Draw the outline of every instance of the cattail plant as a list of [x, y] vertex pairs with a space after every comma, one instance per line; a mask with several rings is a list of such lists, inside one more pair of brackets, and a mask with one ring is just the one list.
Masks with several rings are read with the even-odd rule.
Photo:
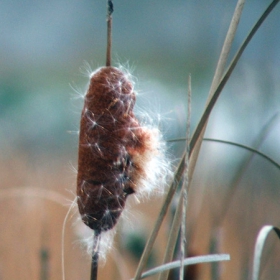
[[[86, 279], [85, 262], [76, 245], [73, 253], [73, 239], [78, 239], [66, 224], [70, 212], [78, 206], [82, 221], [91, 232], [92, 251], [91, 280], [97, 280], [97, 271], [101, 279], [143, 279], [147, 277], [164, 280], [202, 279], [279, 279], [279, 243], [274, 243], [272, 231], [280, 238], [279, 199], [279, 165], [276, 154], [278, 138], [271, 139], [276, 146], [270, 147], [269, 152], [277, 161], [265, 154], [264, 140], [279, 119], [279, 112], [269, 121], [251, 144], [252, 148], [230, 141], [231, 134], [227, 135], [227, 140], [204, 138], [204, 132], [209, 118], [219, 99], [221, 93], [242, 54], [264, 21], [280, 0], [270, 0], [271, 4], [255, 24], [234, 56], [232, 48], [237, 27], [245, 0], [236, 0], [236, 7], [217, 66], [204, 113], [191, 134], [178, 131], [186, 146], [176, 169], [154, 225], [151, 225], [158, 209], [158, 200], [141, 208], [146, 215], [130, 213], [133, 218], [132, 225], [137, 232], [127, 233], [125, 228], [119, 237], [121, 253], [115, 250], [110, 258], [114, 263], [99, 273], [98, 266], [110, 242], [119, 222], [133, 197], [163, 192], [165, 177], [170, 174], [170, 167], [166, 160], [165, 148], [160, 131], [147, 120], [138, 116], [135, 109], [138, 100], [133, 78], [129, 72], [111, 62], [111, 32], [113, 5], [111, 1], [102, 1], [108, 4], [108, 38], [106, 64], [89, 75], [89, 86], [85, 96], [81, 117], [77, 182], [77, 194], [62, 224], [62, 220], [65, 215], [65, 188], [69, 187], [69, 176], [65, 175], [65, 158], [60, 158], [59, 162], [49, 157], [40, 160], [45, 147], [42, 138], [31, 139], [35, 130], [41, 134], [44, 123], [56, 125], [56, 113], [46, 120], [52, 107], [46, 101], [56, 104], [60, 116], [62, 104], [54, 102], [49, 85], [56, 82], [46, 77], [49, 70], [57, 76], [60, 65], [52, 68], [44, 63], [35, 77], [23, 60], [15, 70], [9, 56], [19, 61], [14, 48], [9, 49], [7, 58], [3, 56], [0, 95], [2, 137], [0, 143], [4, 148], [0, 154], [1, 166], [1, 242], [0, 279], [60, 279], [59, 247], [60, 241], [59, 236], [62, 232], [62, 280]], [[215, 2], [181, 1], [156, 1], [152, 2], [128, 1], [138, 6], [137, 14], [133, 15], [134, 20], [138, 16], [151, 26], [148, 15], [158, 20], [161, 29], [165, 32], [162, 20], [167, 14], [166, 23], [171, 30], [178, 21], [171, 22], [175, 17], [182, 23], [176, 11], [188, 2], [188, 8], [195, 4], [195, 13], [189, 9], [184, 18], [194, 15], [200, 23], [204, 15], [200, 9], [207, 2], [207, 12], [215, 7]], [[201, 141], [216, 142], [210, 145], [231, 145], [246, 152], [238, 163], [237, 172], [234, 165], [237, 157], [231, 155], [226, 158], [231, 168], [220, 186], [215, 174], [221, 174], [225, 167], [218, 154], [209, 157], [206, 149], [201, 150]], [[13, 1], [13, 12], [5, 21], [15, 19], [22, 24], [18, 31], [22, 34], [28, 30], [32, 36], [20, 36], [17, 31], [13, 36], [4, 36], [0, 49], [18, 40], [17, 49], [22, 53], [27, 50], [23, 40], [41, 34], [44, 46], [45, 33], [26, 29], [34, 26], [31, 18], [24, 22], [26, 10], [19, 6], [23, 13], [21, 17], [15, 11], [17, 1]], [[243, 105], [245, 94], [249, 110], [257, 117], [258, 125], [273, 112], [269, 109], [259, 115], [259, 108], [253, 100], [257, 98], [238, 80], [238, 87], [230, 101], [238, 98], [241, 104], [227, 104], [237, 118], [235, 108]], [[263, 84], [265, 102], [270, 102], [270, 91], [279, 91], [276, 68], [269, 61], [269, 68], [254, 69], [262, 74], [260, 81], [254, 84], [254, 91], [269, 76], [269, 84]], [[276, 53], [268, 53], [278, 40], [270, 41], [265, 33], [264, 49], [254, 48], [254, 52], [261, 50], [260, 57], [278, 59]], [[52, 9], [56, 13], [50, 17], [50, 9], [45, 10], [48, 18], [65, 20], [62, 12], [68, 13], [75, 7], [70, 4], [69, 9]], [[168, 82], [172, 87], [172, 99], [176, 95], [174, 86], [181, 73], [179, 64], [174, 76], [168, 72]], [[161, 33], [156, 33], [163, 49], [172, 48], [172, 54], [176, 52], [177, 42], [160, 40]], [[144, 240], [148, 236], [148, 240], [137, 269], [133, 272], [134, 256], [138, 259]], [[250, 1], [259, 3], [249, 4], [246, 12], [256, 15], [261, 1]], [[162, 55], [160, 65], [171, 65], [175, 55], [170, 57]], [[229, 14], [220, 14], [215, 11], [214, 15], [224, 19], [216, 22], [221, 25], [227, 22]], [[34, 110], [25, 115], [18, 105], [31, 105]], [[229, 260], [229, 255], [219, 254], [224, 251], [231, 253], [233, 261], [224, 268], [221, 261]], [[197, 59], [204, 67], [211, 51]], [[40, 154], [29, 154], [28, 148], [39, 145]], [[205, 183], [205, 189], [201, 189], [206, 170], [212, 172]], [[196, 163], [199, 153], [203, 155], [203, 169]], [[24, 145], [13, 145], [19, 142], [12, 139], [25, 136]], [[258, 236], [253, 256], [255, 230], [262, 228]], [[148, 3], [147, 18], [139, 7]], [[139, 30], [135, 30], [134, 22], [127, 22], [139, 38]], [[188, 24], [194, 35], [200, 37], [193, 24]], [[252, 138], [255, 127], [245, 127]], [[66, 259], [68, 278], [64, 274], [64, 254]], [[268, 22], [266, 32], [276, 31]], [[44, 80], [48, 89], [45, 93], [44, 85], [38, 86]], [[41, 14], [33, 17], [42, 23]], [[159, 65], [159, 50], [154, 60]], [[251, 16], [242, 21], [247, 26]], [[246, 176], [251, 170], [255, 171], [254, 176]], [[211, 268], [203, 263], [215, 262]], [[196, 73], [191, 73], [194, 81], [198, 78]], [[240, 121], [236, 132], [242, 132]], [[147, 53], [155, 51], [147, 45]], [[33, 15], [38, 15], [39, 9], [32, 11]], [[226, 132], [232, 129], [226, 122]], [[151, 255], [156, 262], [147, 261]], [[195, 99], [198, 93], [195, 85], [194, 93]], [[32, 74], [32, 79], [25, 79], [28, 74]], [[152, 79], [148, 69], [145, 75]], [[168, 67], [159, 67], [164, 71], [168, 71]], [[4, 4], [4, 14], [9, 6]], [[54, 96], [64, 96], [56, 91]], [[177, 110], [181, 121], [183, 114]], [[267, 162], [255, 162], [256, 158]], [[208, 38], [214, 34], [207, 31]], [[245, 80], [252, 74], [248, 71]], [[54, 24], [48, 27], [58, 26], [54, 19]], [[68, 246], [64, 253], [64, 242]], [[199, 112], [194, 106], [192, 112]], [[33, 84], [29, 89], [28, 80]], [[76, 34], [71, 28], [71, 36]], [[149, 70], [153, 66], [149, 60]], [[37, 52], [40, 45], [35, 44]], [[122, 42], [128, 45], [130, 40]], [[170, 270], [176, 271], [170, 276]], [[152, 233], [147, 234], [148, 227]], [[211, 255], [198, 256], [203, 253]], [[71, 16], [71, 23], [75, 22]]]
[[[89, 87], [85, 96], [84, 105], [81, 116], [79, 143], [79, 151], [77, 185], [77, 202], [82, 221], [94, 231], [91, 276], [92, 280], [97, 279], [97, 273], [100, 239], [103, 233], [114, 228], [124, 208], [128, 196], [133, 193], [140, 194], [150, 189], [150, 182], [152, 186], [160, 185], [157, 180], [165, 164], [160, 132], [156, 129], [143, 125], [136, 117], [133, 111], [136, 99], [136, 95], [131, 75], [120, 68], [111, 66], [111, 32], [113, 5], [112, 1], [108, 1], [108, 15], [107, 22], [108, 26], [106, 66], [98, 69], [91, 74]], [[184, 173], [188, 172], [185, 177], [191, 182], [192, 176], [209, 116], [226, 83], [244, 50], [259, 27], [278, 1], [274, 0], [261, 17], [248, 35], [226, 70], [225, 64], [241, 13], [245, 1], [239, 0], [237, 5], [229, 31], [222, 51], [205, 110], [192, 136], [188, 142], [188, 147], [183, 155], [176, 171], [154, 229], [148, 241], [135, 274], [135, 280], [161, 272], [160, 279], [165, 280], [169, 274], [163, 272], [180, 266], [180, 280], [184, 277], [183, 265], [196, 263], [229, 260], [229, 255], [212, 255], [184, 259], [185, 251], [183, 246], [185, 237], [181, 238], [181, 252], [182, 257], [179, 263], [164, 264], [163, 266], [142, 274], [146, 261], [170, 202]], [[180, 222], [181, 217], [182, 203], [181, 199], [175, 215], [171, 231], [173, 235], [168, 243], [164, 263], [171, 262], [180, 225], [184, 229], [184, 222]]]
[[[134, 90], [134, 85], [129, 73], [111, 66], [111, 30], [113, 6], [112, 1], [108, 1], [108, 11], [107, 26], [108, 32], [106, 66], [98, 69], [91, 74], [89, 87], [84, 100], [84, 105], [81, 116], [79, 138], [78, 172], [77, 179], [77, 203], [83, 222], [94, 231], [92, 267], [91, 279], [97, 279], [97, 267], [100, 235], [115, 226], [123, 210], [127, 197], [131, 194], [149, 191], [151, 185], [159, 184], [160, 165], [156, 164], [158, 159], [164, 157], [161, 147], [161, 136], [159, 130], [142, 124], [135, 116], [133, 110], [136, 99], [136, 94]], [[163, 161], [160, 166], [165, 166]]]

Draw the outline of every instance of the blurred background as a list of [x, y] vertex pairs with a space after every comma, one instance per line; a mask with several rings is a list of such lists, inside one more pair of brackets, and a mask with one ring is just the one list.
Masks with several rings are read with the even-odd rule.
[[[61, 233], [63, 221], [68, 208], [75, 197], [75, 179], [76, 175], [79, 120], [83, 100], [79, 97], [86, 91], [89, 71], [104, 65], [106, 40], [106, 0], [79, 1], [65, 0], [36, 1], [2, 0], [0, 7], [0, 207], [0, 279], [61, 279]], [[162, 129], [166, 140], [184, 137], [186, 132], [188, 74], [192, 75], [192, 129], [194, 129], [203, 111], [219, 55], [236, 2], [216, 0], [186, 1], [124, 0], [114, 1], [115, 9], [113, 16], [113, 64], [126, 66], [136, 78], [138, 97], [136, 109], [138, 113], [147, 112]], [[207, 264], [197, 267], [195, 279], [248, 279], [251, 272], [253, 249], [258, 230], [265, 224], [280, 226], [280, 170], [258, 155], [248, 160], [250, 153], [243, 149], [219, 143], [204, 142], [202, 148], [189, 196], [188, 229], [188, 243], [191, 254], [198, 255], [215, 251], [231, 254], [231, 261], [214, 268]], [[231, 141], [254, 147], [280, 163], [279, 139], [280, 135], [280, 78], [280, 5], [270, 15], [246, 49], [225, 88], [212, 113], [206, 133], [207, 137]], [[132, 277], [142, 247], [151, 229], [162, 200], [157, 198], [130, 207], [127, 215], [119, 229], [113, 251], [109, 253], [107, 263], [100, 271], [100, 279], [128, 279]], [[66, 229], [65, 251], [66, 279], [88, 279], [90, 258], [79, 241], [87, 234], [73, 211], [69, 218]], [[246, 2], [230, 56], [231, 59], [248, 32], [271, 1], [256, 0]], [[271, 235], [266, 249], [262, 269], [262, 279], [276, 279], [279, 274], [280, 245]], [[166, 221], [150, 261], [151, 267], [161, 262], [172, 214], [172, 210]], [[184, 149], [184, 142], [168, 143], [168, 153], [175, 166]]]

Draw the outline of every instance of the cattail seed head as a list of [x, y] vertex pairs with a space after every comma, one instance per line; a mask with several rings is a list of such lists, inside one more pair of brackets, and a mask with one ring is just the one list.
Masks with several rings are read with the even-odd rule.
[[135, 192], [139, 193], [147, 188], [147, 182], [155, 183], [159, 176], [163, 166], [166, 166], [161, 152], [160, 135], [159, 131], [140, 124], [133, 112], [136, 97], [133, 84], [125, 73], [117, 68], [109, 66], [100, 68], [91, 75], [89, 88], [85, 97], [84, 106], [81, 116], [79, 142], [79, 149], [77, 187], [78, 207], [83, 221], [98, 234], [114, 227], [124, 207], [128, 195]]

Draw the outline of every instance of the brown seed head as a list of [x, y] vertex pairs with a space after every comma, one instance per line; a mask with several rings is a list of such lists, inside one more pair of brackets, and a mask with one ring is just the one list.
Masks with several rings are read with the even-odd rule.
[[135, 102], [135, 94], [133, 90], [133, 84], [128, 80], [126, 75], [118, 69], [113, 67], [103, 67], [98, 70], [91, 76], [89, 88], [85, 98], [84, 107], [81, 115], [79, 145], [78, 170], [77, 185], [78, 206], [83, 222], [98, 233], [111, 229], [116, 223], [124, 207], [127, 196], [135, 191], [139, 181], [145, 174], [143, 165], [147, 157], [147, 151], [155, 149], [150, 144], [152, 135], [149, 130], [142, 128], [133, 113], [133, 109]]

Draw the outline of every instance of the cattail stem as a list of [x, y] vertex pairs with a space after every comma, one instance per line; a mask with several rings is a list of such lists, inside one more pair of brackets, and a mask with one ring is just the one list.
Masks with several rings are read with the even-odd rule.
[[112, 18], [113, 8], [113, 4], [111, 0], [108, 0], [107, 7], [107, 44], [106, 61], [106, 66], [111, 66], [111, 54], [112, 36]]
[[99, 232], [95, 232], [93, 238], [92, 258], [91, 267], [91, 275], [90, 280], [97, 280], [98, 268], [99, 250], [99, 246], [100, 234]]

